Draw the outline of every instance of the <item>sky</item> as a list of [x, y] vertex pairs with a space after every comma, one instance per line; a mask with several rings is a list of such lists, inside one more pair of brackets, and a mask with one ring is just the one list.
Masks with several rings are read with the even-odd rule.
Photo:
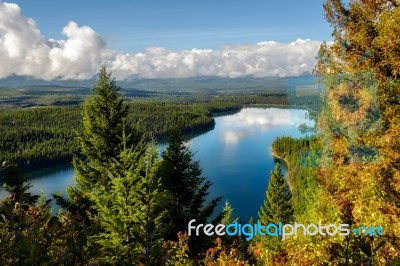
[[13, 75], [28, 76], [45, 80], [62, 79], [71, 79], [82, 80], [92, 78], [102, 64], [106, 64], [117, 78], [121, 80], [139, 77], [148, 78], [172, 78], [202, 76], [236, 77], [249, 75], [257, 77], [274, 76], [293, 76], [311, 72], [320, 42], [331, 40], [331, 30], [324, 18], [323, 7], [323, 0], [307, 0], [303, 1], [285, 0], [278, 1], [264, 0], [241, 1], [211, 0], [194, 1], [182, 0], [112, 1], [91, 1], [17, 0], [8, 2], [0, 0], [0, 79]]

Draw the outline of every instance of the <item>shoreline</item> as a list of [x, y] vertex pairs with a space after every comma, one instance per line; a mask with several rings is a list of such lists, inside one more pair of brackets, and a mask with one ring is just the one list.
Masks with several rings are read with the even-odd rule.
[[271, 147], [271, 153], [274, 158], [278, 159], [283, 161], [289, 170], [289, 164], [287, 160], [277, 155], [272, 149]]
[[287, 172], [285, 176], [284, 176], [287, 181], [289, 188], [291, 192], [293, 191], [292, 186], [288, 177], [289, 173], [289, 164], [287, 160], [277, 155], [272, 149], [272, 146], [271, 149], [271, 155], [275, 158], [279, 160], [283, 161], [287, 168]]

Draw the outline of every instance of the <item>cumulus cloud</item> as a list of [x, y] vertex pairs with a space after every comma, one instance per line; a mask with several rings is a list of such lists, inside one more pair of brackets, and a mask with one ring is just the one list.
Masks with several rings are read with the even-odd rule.
[[306, 73], [310, 73], [315, 63], [315, 57], [319, 48], [320, 41], [304, 40], [299, 40], [286, 44], [271, 42], [243, 45], [226, 45], [217, 50], [213, 50], [195, 49], [176, 52], [161, 48], [149, 48], [137, 54], [127, 54], [115, 53], [109, 62], [114, 74], [118, 79], [128, 79], [133, 75], [149, 78], [157, 78], [205, 76], [236, 77], [251, 75], [256, 77], [277, 76], [294, 76]]
[[276, 76], [293, 76], [311, 72], [320, 43], [320, 41], [306, 40], [299, 39], [291, 43], [263, 42], [245, 45], [227, 45], [215, 50], [197, 49], [178, 51], [173, 51], [158, 47], [154, 48], [149, 48], [137, 53], [125, 53], [109, 49], [105, 41], [92, 28], [85, 26], [79, 26], [74, 22], [70, 22], [61, 30], [66, 39], [60, 40], [49, 39], [42, 35], [36, 25], [34, 20], [22, 16], [19, 5], [0, 2], [0, 79], [13, 75], [30, 76], [36, 78], [48, 80], [57, 79], [74, 79], [81, 80], [93, 78], [102, 63], [108, 65], [117, 79], [122, 80], [135, 77], [152, 78], [160, 78], [205, 76], [236, 77], [250, 75], [257, 77]]
[[53, 79], [89, 79], [94, 75], [101, 64], [104, 60], [105, 44], [101, 37], [88, 27], [79, 27], [75, 22], [71, 22], [62, 30], [67, 39], [61, 40], [46, 39], [37, 28], [35, 22], [31, 19], [26, 18], [22, 16], [18, 5], [10, 3], [0, 3], [0, 79], [14, 74], [34, 77], [48, 80]]

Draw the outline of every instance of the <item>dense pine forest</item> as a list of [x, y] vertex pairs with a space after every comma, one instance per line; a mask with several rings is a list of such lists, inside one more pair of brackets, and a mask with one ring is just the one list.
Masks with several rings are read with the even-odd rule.
[[[30, 170], [70, 162], [73, 154], [78, 152], [77, 132], [81, 132], [82, 106], [67, 106], [65, 107], [49, 107], [18, 109], [5, 110], [0, 113], [0, 133], [2, 137], [0, 141], [0, 161], [6, 161], [16, 163], [24, 170]], [[224, 102], [217, 101], [200, 104], [191, 104], [148, 101], [129, 103], [129, 114], [126, 122], [134, 124], [139, 131], [157, 137], [163, 137], [172, 129], [173, 121], [177, 120], [187, 132], [194, 132], [201, 129], [206, 130], [213, 127], [214, 122], [211, 113], [238, 110], [240, 106], [233, 102], [224, 101]]]
[[[352, 1], [345, 5], [339, 0], [327, 0], [324, 5], [326, 19], [332, 25], [334, 42], [321, 44], [315, 71], [324, 88], [321, 92], [320, 106], [306, 96], [300, 99], [286, 94], [286, 106], [308, 102], [317, 118], [316, 135], [311, 138], [297, 139], [282, 136], [274, 141], [271, 152], [285, 164], [289, 171], [284, 175], [278, 162], [270, 174], [264, 202], [259, 208], [258, 217], [249, 221], [239, 221], [250, 225], [288, 223], [313, 224], [321, 226], [347, 224], [356, 232], [345, 235], [299, 234], [286, 238], [258, 235], [247, 241], [244, 235], [228, 236], [187, 235], [189, 219], [196, 219], [198, 223], [231, 224], [239, 222], [228, 201], [222, 211], [216, 208], [220, 198], [205, 200], [212, 185], [203, 175], [199, 163], [193, 160], [193, 152], [185, 145], [183, 132], [213, 123], [212, 112], [236, 110], [246, 104], [264, 103], [283, 95], [243, 95], [242, 99], [227, 95], [217, 101], [184, 101], [178, 102], [126, 101], [111, 74], [103, 65], [93, 89], [80, 106], [9, 109], [1, 113], [1, 160], [5, 161], [0, 167], [9, 196], [0, 202], [0, 265], [347, 265], [400, 265], [400, 51], [400, 3], [396, 1]], [[67, 196], [53, 195], [53, 199], [41, 198], [28, 192], [29, 185], [19, 172], [20, 168], [46, 160], [70, 160], [72, 155], [77, 184], [67, 189]], [[167, 148], [159, 156], [155, 140], [156, 136], [168, 136]], [[51, 215], [50, 200], [56, 201], [62, 208], [56, 216]], [[383, 234], [377, 234], [375, 228], [383, 227]]]

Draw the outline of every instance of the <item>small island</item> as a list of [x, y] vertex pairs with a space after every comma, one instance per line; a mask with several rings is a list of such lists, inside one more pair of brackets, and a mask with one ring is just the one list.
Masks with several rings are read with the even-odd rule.
[[316, 129], [312, 126], [309, 126], [305, 123], [301, 123], [298, 127], [299, 131], [302, 133], [311, 132], [315, 130]]

